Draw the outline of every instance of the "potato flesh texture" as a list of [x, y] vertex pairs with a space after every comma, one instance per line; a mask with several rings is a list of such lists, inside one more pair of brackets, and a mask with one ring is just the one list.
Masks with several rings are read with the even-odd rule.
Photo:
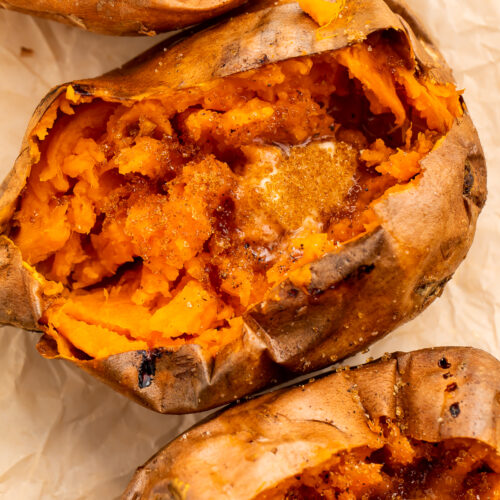
[[[13, 236], [25, 259], [50, 279], [62, 282], [72, 290], [70, 296], [55, 303], [46, 311], [43, 320], [54, 337], [61, 334], [92, 358], [147, 347], [170, 346], [195, 341], [213, 352], [230, 340], [241, 324], [241, 313], [251, 304], [260, 301], [269, 287], [284, 278], [288, 271], [315, 260], [341, 243], [369, 229], [375, 220], [368, 205], [392, 185], [406, 182], [420, 171], [419, 160], [433, 147], [442, 123], [448, 124], [459, 112], [458, 95], [452, 86], [440, 86], [418, 79], [402, 65], [389, 65], [390, 49], [381, 42], [373, 46], [365, 44], [332, 53], [286, 61], [153, 100], [145, 100], [130, 107], [98, 101], [77, 107], [75, 116], [61, 116], [41, 146], [41, 161], [35, 166], [15, 218], [20, 228]], [[249, 180], [256, 144], [274, 142], [297, 146], [315, 137], [332, 137], [333, 121], [327, 109], [331, 93], [347, 96], [350, 91], [346, 69], [361, 82], [373, 113], [393, 113], [395, 120], [409, 126], [408, 111], [418, 113], [437, 130], [410, 131], [400, 149], [387, 148], [382, 138], [369, 146], [360, 131], [339, 130], [339, 149], [364, 149], [360, 159], [370, 168], [358, 168], [356, 185], [349, 184], [349, 168], [339, 177], [340, 161], [330, 173], [317, 157], [308, 164], [312, 171], [301, 179], [306, 186], [323, 171], [323, 183], [335, 176], [339, 190], [332, 189], [331, 201], [323, 188], [325, 202], [320, 220], [308, 225], [306, 216], [297, 232], [301, 209], [317, 218], [317, 206], [305, 206], [300, 195], [300, 176], [296, 177], [295, 196], [284, 174], [265, 199]], [[88, 290], [81, 290], [114, 275], [127, 262], [131, 269], [122, 269], [114, 282]], [[398, 95], [402, 88], [411, 87], [412, 110]], [[271, 201], [277, 194], [281, 196], [283, 214], [296, 214], [289, 220], [279, 219], [279, 205]], [[84, 326], [101, 328], [88, 344]], [[270, 227], [270, 235], [255, 230], [262, 220]], [[307, 146], [295, 155], [301, 162], [307, 162]], [[230, 169], [224, 158], [233, 159]], [[371, 70], [363, 74], [362, 63]], [[253, 176], [262, 183], [264, 175]]]
[[345, 0], [337, 0], [333, 1], [327, 0], [299, 0], [300, 7], [316, 21], [322, 27], [327, 25], [337, 18], [345, 5]]
[[437, 443], [432, 443], [406, 438], [395, 424], [383, 424], [383, 429], [378, 429], [382, 437], [381, 446], [377, 451], [366, 447], [343, 452], [335, 455], [326, 463], [318, 467], [305, 470], [300, 474], [257, 496], [255, 500], [272, 500], [276, 499], [299, 500], [339, 499], [343, 500], [408, 499], [463, 500], [492, 500], [500, 498], [500, 456], [490, 447], [476, 441], [467, 439], [452, 439]]

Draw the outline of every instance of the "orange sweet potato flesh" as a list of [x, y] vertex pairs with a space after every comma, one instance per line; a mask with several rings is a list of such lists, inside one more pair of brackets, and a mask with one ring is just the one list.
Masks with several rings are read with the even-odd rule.
[[[124, 352], [194, 343], [213, 353], [231, 341], [246, 309], [262, 301], [272, 285], [284, 281], [289, 273], [367, 231], [376, 219], [370, 207], [388, 188], [419, 180], [420, 162], [463, 112], [454, 85], [431, 84], [411, 70], [384, 37], [376, 36], [352, 47], [268, 65], [193, 88], [127, 105], [96, 99], [71, 104], [71, 89], [61, 101], [56, 121], [39, 145], [40, 161], [34, 166], [14, 217], [10, 236], [29, 265], [34, 266], [45, 279], [62, 284], [66, 291], [44, 311], [41, 321], [49, 333], [61, 335], [84, 354], [97, 359]], [[365, 107], [356, 124], [345, 116], [350, 110], [334, 100], [355, 101]], [[382, 116], [375, 127], [362, 130], [363, 121]]]
[[382, 420], [374, 425], [374, 431], [379, 432], [382, 438], [379, 448], [362, 447], [339, 453], [321, 465], [304, 471], [274, 488], [256, 496], [254, 500], [314, 500], [410, 499], [430, 498], [443, 500], [472, 499], [496, 499], [500, 494], [500, 455], [491, 447], [470, 439], [450, 439], [437, 443], [433, 443], [407, 438], [393, 422]]
[[304, 11], [308, 14], [321, 26], [326, 26], [337, 18], [340, 14], [345, 5], [345, 0], [299, 0], [299, 4]]

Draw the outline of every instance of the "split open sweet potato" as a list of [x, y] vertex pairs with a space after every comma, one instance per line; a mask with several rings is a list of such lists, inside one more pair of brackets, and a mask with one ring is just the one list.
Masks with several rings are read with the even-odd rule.
[[468, 499], [493, 500], [500, 496], [500, 363], [488, 353], [472, 348], [444, 347], [390, 355], [354, 369], [346, 369], [300, 386], [273, 392], [233, 407], [194, 427], [170, 443], [137, 471], [123, 496], [123, 500], [169, 499], [196, 500], [285, 500], [428, 499], [451, 500]]
[[57, 21], [91, 31], [112, 35], [151, 35], [195, 24], [219, 15], [244, 3], [247, 0], [115, 0], [111, 1], [93, 0], [78, 1], [66, 0], [0, 0], [0, 7]]
[[68, 83], [53, 90], [40, 104], [29, 127], [21, 155], [1, 189], [0, 321], [44, 332], [38, 347], [43, 356], [68, 359], [145, 405], [162, 412], [189, 412], [217, 406], [281, 380], [320, 368], [359, 351], [421, 311], [438, 296], [468, 251], [486, 194], [484, 160], [479, 140], [448, 69], [433, 45], [399, 3], [347, 1], [341, 16], [322, 29], [293, 2], [260, 2], [241, 15], [187, 38], [158, 46], [121, 69], [96, 79]]

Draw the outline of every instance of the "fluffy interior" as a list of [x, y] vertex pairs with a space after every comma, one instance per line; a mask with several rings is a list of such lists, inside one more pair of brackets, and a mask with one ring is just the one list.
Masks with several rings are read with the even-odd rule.
[[33, 167], [13, 219], [11, 236], [28, 264], [35, 267], [44, 286], [48, 304], [40, 323], [67, 354], [100, 358], [125, 351], [177, 346], [193, 341], [213, 354], [241, 332], [242, 315], [287, 276], [293, 278], [299, 286], [308, 284], [304, 266], [378, 225], [371, 206], [386, 193], [418, 180], [422, 173], [420, 162], [463, 112], [459, 94], [452, 84], [439, 84], [417, 73], [415, 61], [397, 36], [389, 32], [371, 36], [367, 41], [341, 50], [288, 60], [179, 91], [171, 91], [139, 101], [122, 103], [78, 96], [71, 85], [35, 129], [33, 141], [41, 156]]
[[437, 443], [432, 443], [410, 439], [404, 436], [396, 425], [384, 421], [379, 428], [383, 446], [375, 450], [366, 447], [355, 449], [337, 454], [327, 462], [318, 467], [309, 469], [258, 496], [255, 500], [321, 500], [397, 500], [424, 499], [447, 500], [492, 500], [500, 497], [500, 457], [492, 448], [471, 439], [452, 439]]

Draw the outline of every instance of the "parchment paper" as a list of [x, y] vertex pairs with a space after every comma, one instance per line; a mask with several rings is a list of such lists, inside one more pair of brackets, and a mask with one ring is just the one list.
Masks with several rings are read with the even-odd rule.
[[[159, 415], [132, 403], [74, 367], [59, 361], [46, 361], [34, 350], [38, 335], [3, 326], [0, 330], [0, 498], [5, 500], [66, 499], [104, 500], [116, 498], [124, 489], [134, 470], [169, 440], [203, 416], [199, 414], [180, 417]], [[470, 345], [486, 349], [500, 359], [500, 170], [495, 161], [500, 157], [500, 45], [500, 2], [496, 0], [409, 0], [437, 39], [461, 86], [466, 88], [465, 98], [482, 140], [488, 162], [489, 200], [480, 218], [475, 242], [468, 256], [441, 298], [419, 317], [382, 340], [368, 352], [351, 359], [352, 363], [393, 350], [406, 350], [439, 345]], [[22, 136], [33, 109], [49, 88], [63, 81], [97, 75], [120, 64], [157, 42], [160, 38], [114, 38], [96, 35], [48, 21], [36, 20], [16, 13], [0, 11], [0, 178], [7, 173], [19, 151]]]

